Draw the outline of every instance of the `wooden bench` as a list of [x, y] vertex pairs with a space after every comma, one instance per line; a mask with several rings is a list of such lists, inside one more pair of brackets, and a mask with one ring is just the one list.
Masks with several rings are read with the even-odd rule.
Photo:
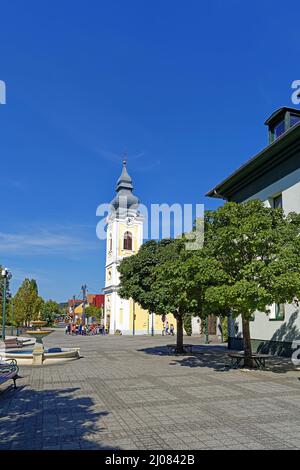
[[24, 339], [12, 338], [8, 338], [10, 339], [5, 339], [4, 342], [5, 349], [12, 348], [19, 348], [25, 346], [23, 345], [29, 342], [30, 344], [31, 339]]
[[5, 339], [4, 342], [5, 349], [12, 348], [17, 348], [22, 347], [22, 344], [15, 339]]
[[[173, 352], [173, 353], [177, 354], [181, 354], [182, 352], [178, 350], [178, 348], [176, 344], [169, 344], [168, 343], [167, 348], [169, 354]], [[184, 353], [187, 352], [191, 353], [192, 351], [193, 345], [191, 344], [183, 344], [183, 347]]]
[[4, 383], [9, 380], [13, 380], [14, 386], [15, 389], [16, 387], [16, 381], [18, 377], [18, 372], [19, 370], [16, 359], [10, 359], [8, 360], [0, 360], [0, 384]]
[[[232, 353], [228, 353], [228, 355], [231, 359], [231, 366], [234, 370], [241, 366], [244, 365], [245, 357], [244, 352], [234, 352]], [[254, 353], [252, 353], [250, 357], [254, 362], [256, 364], [257, 368], [261, 370], [265, 369], [265, 363], [266, 359], [270, 358], [271, 356], [266, 354]]]

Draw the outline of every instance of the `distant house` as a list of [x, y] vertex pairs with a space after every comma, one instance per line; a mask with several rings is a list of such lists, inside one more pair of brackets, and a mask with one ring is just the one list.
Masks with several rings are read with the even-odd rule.
[[[83, 313], [83, 300], [81, 299], [71, 299], [69, 300], [68, 301], [68, 316], [73, 319], [77, 320], [81, 318]], [[104, 294], [88, 294], [87, 297], [87, 302], [84, 307], [86, 307], [90, 305], [96, 306], [98, 308], [102, 308], [104, 312], [104, 298], [105, 298]]]
[[97, 307], [97, 308], [101, 308], [104, 309], [105, 295], [103, 294], [88, 294], [87, 296], [87, 300], [89, 305], [93, 305]]
[[80, 299], [69, 299], [67, 303], [67, 313], [70, 318], [74, 318], [75, 313], [75, 309], [81, 304], [82, 304], [82, 300]]
[[[231, 175], [208, 192], [207, 197], [221, 198], [227, 201], [242, 202], [254, 199], [261, 199], [268, 207], [283, 208], [285, 213], [294, 212], [300, 213], [300, 110], [292, 108], [284, 107], [274, 112], [265, 122], [268, 128], [269, 144], [264, 149], [244, 164]], [[271, 308], [271, 312], [268, 316], [261, 312], [256, 312], [254, 320], [251, 324], [251, 336], [253, 340], [253, 347], [263, 351], [277, 353], [290, 356], [292, 349], [292, 341], [300, 338], [300, 317], [298, 305], [273, 304]], [[237, 336], [241, 335], [241, 322], [239, 319], [237, 325]], [[235, 340], [232, 347], [239, 346]]]

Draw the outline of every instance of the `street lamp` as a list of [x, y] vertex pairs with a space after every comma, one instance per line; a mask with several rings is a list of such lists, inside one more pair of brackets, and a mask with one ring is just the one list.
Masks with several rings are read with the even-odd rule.
[[6, 315], [6, 298], [7, 284], [8, 280], [12, 277], [11, 273], [9, 272], [7, 268], [3, 268], [1, 272], [1, 273], [3, 280], [3, 286], [2, 305], [2, 339], [4, 342], [5, 338], [5, 333]]

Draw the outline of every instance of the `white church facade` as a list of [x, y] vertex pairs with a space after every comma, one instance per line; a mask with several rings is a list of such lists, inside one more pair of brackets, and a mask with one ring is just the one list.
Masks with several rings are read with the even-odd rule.
[[[137, 253], [143, 242], [143, 228], [144, 220], [138, 209], [139, 204], [139, 200], [133, 193], [133, 185], [132, 180], [127, 171], [126, 165], [126, 161], [123, 161], [123, 166], [121, 175], [116, 186], [116, 195], [111, 204], [111, 212], [107, 219], [106, 259], [105, 268], [105, 286], [104, 290], [105, 298], [105, 304], [104, 321], [107, 331], [111, 334], [133, 335], [136, 334], [161, 334], [163, 329], [163, 324], [162, 317], [144, 310], [136, 303], [131, 299], [123, 299], [119, 296], [118, 291], [120, 281], [119, 278], [118, 266], [124, 257], [130, 256]], [[173, 323], [176, 330], [176, 323], [173, 315], [168, 315], [167, 320], [169, 324]]]

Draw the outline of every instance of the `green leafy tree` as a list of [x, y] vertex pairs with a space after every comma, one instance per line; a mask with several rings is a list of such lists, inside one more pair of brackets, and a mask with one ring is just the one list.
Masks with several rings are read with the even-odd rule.
[[263, 311], [268, 313], [270, 305], [274, 303], [290, 303], [300, 292], [300, 215], [292, 214], [285, 216], [281, 210], [266, 207], [261, 201], [255, 200], [240, 204], [229, 202], [215, 211], [207, 212], [205, 218], [205, 252], [220, 263], [227, 276], [226, 281], [220, 285], [210, 287], [206, 292], [206, 301], [208, 306], [225, 312], [231, 310], [235, 317], [241, 314], [243, 333], [245, 357], [245, 365], [252, 366], [251, 355], [252, 354], [249, 321], [255, 311]]
[[96, 322], [101, 322], [101, 321], [103, 318], [103, 310], [101, 307], [97, 307], [94, 305], [90, 305], [85, 308], [85, 312], [88, 317], [93, 317], [98, 321]]
[[217, 285], [226, 279], [226, 275], [220, 266], [219, 262], [212, 258], [208, 258], [205, 250], [186, 250], [186, 241], [184, 238], [179, 241], [176, 240], [173, 246], [173, 254], [171, 251], [168, 257], [158, 268], [157, 277], [157, 281], [154, 286], [154, 294], [159, 300], [164, 313], [171, 312], [175, 317], [177, 324], [177, 352], [183, 351], [183, 321], [187, 314], [198, 315], [204, 319], [207, 315], [206, 309], [207, 305], [206, 296], [206, 291], [209, 287]]
[[131, 298], [145, 309], [160, 315], [172, 313], [177, 322], [177, 352], [183, 352], [183, 323], [186, 315], [203, 315], [205, 304], [205, 292], [207, 287], [224, 281], [226, 276], [216, 260], [207, 258], [204, 250], [186, 250], [185, 239], [150, 241], [143, 245], [137, 254], [123, 260], [119, 266], [120, 278], [120, 284], [119, 295], [124, 298]]
[[14, 317], [14, 313], [13, 309], [14, 303], [14, 297], [12, 296], [11, 295], [8, 303], [7, 312], [7, 322], [10, 326], [11, 325], [15, 326], [16, 324]]
[[[177, 256], [176, 251], [177, 246], [174, 240], [166, 239], [159, 241], [151, 240], [142, 245], [138, 253], [129, 257], [123, 259], [118, 268], [120, 275], [120, 282], [119, 295], [123, 298], [127, 299], [131, 298], [136, 302], [144, 309], [159, 315], [174, 313], [167, 309], [168, 304], [167, 293], [164, 289], [164, 285], [160, 282], [159, 273], [159, 268], [171, 257]], [[182, 320], [179, 328], [177, 323], [177, 340], [178, 338], [178, 333], [182, 327]]]
[[18, 290], [14, 298], [14, 316], [16, 325], [29, 325], [30, 320], [36, 319], [43, 306], [43, 300], [38, 294], [38, 289], [37, 284], [35, 280], [26, 278]]
[[58, 303], [50, 299], [42, 304], [40, 309], [41, 313], [41, 316], [42, 320], [46, 321], [49, 326], [53, 324], [54, 320], [59, 316], [62, 315], [62, 310]]
[[153, 294], [153, 287], [157, 277], [157, 267], [168, 257], [168, 251], [167, 247], [172, 243], [172, 240], [166, 239], [159, 241], [150, 240], [141, 246], [138, 253], [129, 257], [124, 258], [121, 262], [118, 268], [120, 275], [120, 282], [119, 295], [123, 298], [127, 299], [131, 298], [141, 306], [145, 310], [158, 314], [162, 314], [159, 303]]

